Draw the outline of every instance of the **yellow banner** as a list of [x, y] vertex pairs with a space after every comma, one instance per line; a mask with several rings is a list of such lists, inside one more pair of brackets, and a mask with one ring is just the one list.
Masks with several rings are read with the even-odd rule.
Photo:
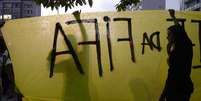
[[[2, 29], [3, 35], [7, 45], [13, 64], [16, 82], [17, 86], [24, 96], [24, 101], [157, 101], [162, 93], [167, 77], [168, 70], [167, 59], [168, 56], [166, 48], [167, 42], [167, 28], [173, 24], [173, 22], [167, 11], [139, 11], [135, 12], [128, 12], [92, 13], [88, 13], [79, 15], [65, 15], [42, 17], [29, 18], [16, 20], [9, 20]], [[193, 50], [193, 64], [191, 76], [194, 86], [194, 91], [191, 97], [191, 101], [199, 101], [201, 98], [201, 52], [200, 48], [201, 42], [201, 12], [176, 12], [176, 16], [185, 28], [194, 45]]]

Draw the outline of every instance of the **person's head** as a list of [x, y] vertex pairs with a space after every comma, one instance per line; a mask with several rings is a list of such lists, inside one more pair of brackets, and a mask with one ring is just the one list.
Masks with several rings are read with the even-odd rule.
[[187, 39], [187, 35], [183, 27], [179, 25], [173, 25], [169, 27], [167, 31], [168, 33], [167, 34], [167, 38], [169, 42], [173, 42], [177, 41], [181, 39], [181, 40], [185, 40], [186, 37]]

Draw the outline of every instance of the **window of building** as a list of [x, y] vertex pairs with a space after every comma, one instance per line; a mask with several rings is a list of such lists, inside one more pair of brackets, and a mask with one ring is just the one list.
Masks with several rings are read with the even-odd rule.
[[14, 6], [14, 8], [20, 8], [21, 7], [21, 3], [15, 3]]
[[20, 14], [20, 10], [18, 10], [14, 9], [12, 13], [16, 14]]
[[3, 3], [3, 7], [6, 8], [12, 8], [12, 4], [10, 3]]
[[27, 14], [32, 14], [32, 10], [27, 10]]
[[24, 8], [32, 8], [32, 4], [24, 4]]
[[3, 10], [4, 15], [5, 14], [10, 14], [11, 13], [11, 9], [5, 8]]

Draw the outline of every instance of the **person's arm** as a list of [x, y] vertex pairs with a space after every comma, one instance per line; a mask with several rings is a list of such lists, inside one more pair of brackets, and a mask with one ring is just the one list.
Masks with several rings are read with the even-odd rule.
[[166, 49], [170, 52], [168, 54], [169, 56], [167, 61], [168, 65], [169, 66], [167, 79], [162, 93], [159, 99], [159, 101], [166, 101], [167, 93], [169, 84], [171, 83], [173, 78], [175, 77], [175, 66], [176, 64], [175, 63], [176, 55], [174, 47], [173, 49], [168, 48], [170, 49]]

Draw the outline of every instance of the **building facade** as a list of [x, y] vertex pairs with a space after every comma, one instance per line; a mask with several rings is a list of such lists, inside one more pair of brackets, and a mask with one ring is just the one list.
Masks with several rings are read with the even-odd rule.
[[167, 0], [143, 0], [141, 1], [142, 5], [142, 10], [164, 10], [165, 9], [166, 1]]
[[35, 0], [0, 0], [0, 17], [1, 15], [0, 19], [12, 19], [23, 18], [27, 17], [40, 16], [41, 14], [41, 6], [39, 5], [35, 5], [37, 4], [33, 1]]
[[201, 11], [201, 0], [181, 0], [180, 10], [191, 11]]
[[166, 6], [166, 0], [140, 0], [140, 2], [135, 5], [134, 4], [130, 6], [129, 5], [126, 9], [129, 11], [142, 10], [164, 10]]

